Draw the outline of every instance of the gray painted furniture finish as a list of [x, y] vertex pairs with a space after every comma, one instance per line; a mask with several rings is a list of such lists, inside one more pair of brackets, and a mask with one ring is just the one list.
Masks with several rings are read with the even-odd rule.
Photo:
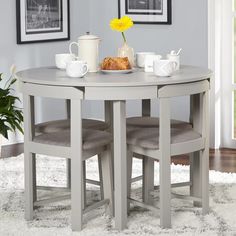
[[[126, 228], [127, 218], [127, 182], [125, 178], [127, 171], [126, 146], [126, 140], [125, 136], [126, 132], [125, 117], [125, 101], [129, 99], [157, 99], [159, 90], [167, 85], [174, 85], [178, 84], [181, 86], [190, 83], [194, 83], [198, 81], [204, 81], [210, 79], [212, 72], [207, 69], [191, 66], [182, 66], [180, 71], [178, 71], [171, 77], [164, 78], [154, 76], [152, 73], [145, 73], [138, 69], [133, 73], [123, 75], [113, 74], [89, 73], [83, 78], [79, 79], [75, 79], [67, 77], [65, 72], [52, 67], [31, 69], [23, 71], [17, 73], [17, 77], [24, 83], [29, 83], [38, 84], [43, 87], [49, 85], [58, 87], [61, 91], [62, 98], [68, 99], [68, 95], [63, 91], [63, 87], [67, 87], [78, 88], [85, 92], [83, 99], [92, 100], [103, 100], [110, 101], [113, 105], [113, 117], [114, 155], [114, 172], [115, 210], [115, 227], [120, 230]], [[163, 140], [161, 145], [164, 147], [168, 145]], [[162, 136], [166, 136], [166, 131], [162, 129]], [[168, 156], [168, 150], [160, 155]], [[162, 107], [163, 113], [168, 114], [167, 110]], [[178, 153], [178, 147], [173, 147], [176, 153]], [[165, 98], [163, 98], [163, 104], [168, 103]], [[162, 126], [167, 126], [164, 122]], [[168, 218], [169, 217], [165, 217], [167, 222]]]
[[[160, 191], [160, 223], [162, 227], [167, 228], [171, 227], [171, 191], [171, 187], [178, 187], [190, 185], [190, 189], [191, 197], [173, 194], [172, 197], [183, 198], [193, 200], [195, 205], [202, 206], [203, 215], [209, 212], [209, 207], [209, 175], [209, 128], [209, 89], [210, 85], [208, 80], [193, 82], [185, 84], [167, 85], [159, 89], [158, 94], [160, 105], [160, 117], [159, 124], [156, 124], [156, 135], [153, 141], [151, 128], [140, 127], [135, 127], [129, 131], [127, 136], [128, 148], [128, 163], [130, 163], [134, 152], [143, 156], [144, 160], [147, 159], [147, 163], [144, 164], [143, 170], [151, 168], [148, 177], [153, 179], [152, 164], [148, 163], [149, 158], [159, 160], [160, 166], [160, 185], [158, 188]], [[170, 98], [177, 96], [191, 95], [191, 121], [193, 128], [189, 125], [183, 123], [179, 129], [177, 124], [172, 124], [170, 118]], [[191, 160], [190, 183], [181, 183], [171, 185], [170, 163], [171, 163], [170, 157], [173, 155], [185, 154], [186, 153], [192, 153]], [[196, 135], [191, 138], [175, 140], [174, 132], [170, 132], [173, 128], [178, 129], [178, 135], [184, 135], [196, 132]], [[153, 184], [147, 183], [144, 181], [143, 185], [144, 191], [149, 197], [151, 192], [154, 188]], [[143, 201], [149, 205], [145, 206], [150, 208], [150, 201]], [[128, 177], [130, 178], [131, 174], [129, 168]], [[145, 207], [141, 202], [137, 204]], [[128, 184], [130, 188], [130, 180], [128, 179]], [[142, 120], [148, 120], [144, 116]], [[159, 145], [155, 148], [155, 143]], [[129, 199], [131, 200], [128, 194]]]
[[[78, 231], [82, 230], [83, 214], [104, 204], [109, 204], [109, 214], [113, 216], [113, 181], [110, 146], [112, 139], [110, 134], [104, 131], [88, 130], [82, 130], [81, 106], [81, 102], [84, 96], [83, 91], [73, 87], [63, 87], [41, 85], [29, 83], [24, 83], [22, 87], [23, 94], [25, 141], [24, 139], [25, 185], [25, 218], [32, 221], [34, 214], [34, 207], [57, 201], [61, 201], [71, 197], [71, 218], [72, 230]], [[36, 181], [36, 172], [35, 157], [37, 153], [46, 155], [66, 158], [71, 160], [71, 194], [69, 194], [41, 200], [37, 200]], [[71, 128], [64, 131], [47, 133], [35, 134], [34, 107], [34, 96], [57, 98], [65, 97], [71, 101]], [[104, 189], [104, 199], [86, 208], [84, 204], [84, 195], [85, 189], [84, 182], [84, 166], [85, 160], [97, 154], [101, 160], [102, 178], [105, 182]], [[57, 190], [64, 190], [58, 187]], [[83, 139], [87, 134], [87, 138]]]
[[[67, 115], [67, 119], [61, 120], [52, 121], [41, 123], [35, 125], [35, 131], [37, 134], [58, 132], [62, 132], [66, 130], [70, 129], [70, 105], [71, 107], [69, 100], [67, 100], [66, 103]], [[109, 123], [107, 123], [103, 121], [91, 119], [82, 119], [82, 128], [85, 129], [91, 129], [104, 131], [109, 129]], [[84, 178], [85, 182], [84, 184], [86, 190], [86, 182], [87, 183], [100, 186], [100, 189], [101, 199], [103, 199], [103, 187], [102, 183], [101, 158], [98, 158], [98, 159], [99, 181], [98, 181], [91, 179], [87, 179], [86, 176], [86, 162], [85, 160], [83, 164], [84, 172]], [[70, 159], [66, 159], [66, 167], [67, 179], [66, 177], [68, 191], [70, 191], [71, 187], [71, 161]], [[53, 187], [47, 186], [37, 186], [38, 189], [48, 189], [53, 190]], [[84, 193], [84, 201], [85, 207], [87, 203], [86, 198], [86, 191]], [[34, 168], [36, 171], [36, 166]]]

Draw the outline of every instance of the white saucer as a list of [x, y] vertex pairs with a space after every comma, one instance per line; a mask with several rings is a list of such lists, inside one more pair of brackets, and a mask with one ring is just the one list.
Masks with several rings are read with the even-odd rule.
[[133, 71], [133, 69], [130, 69], [126, 70], [101, 70], [102, 73], [109, 74], [123, 74], [132, 73]]

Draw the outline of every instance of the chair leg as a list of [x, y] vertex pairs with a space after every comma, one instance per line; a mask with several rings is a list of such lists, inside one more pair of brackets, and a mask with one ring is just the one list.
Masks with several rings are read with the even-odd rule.
[[32, 161], [33, 177], [33, 202], [36, 202], [37, 200], [37, 180], [36, 175], [37, 173], [36, 168], [37, 170], [36, 165], [36, 155], [34, 152], [32, 155]]
[[66, 181], [67, 181], [66, 185], [68, 189], [71, 189], [71, 160], [70, 159], [66, 159], [66, 173], [67, 177]]
[[154, 191], [154, 160], [150, 158], [143, 156], [143, 201], [144, 203], [152, 205], [153, 203], [153, 199], [150, 195], [150, 192]]
[[24, 155], [24, 163], [25, 181], [25, 219], [27, 220], [31, 220], [33, 219], [34, 211], [33, 213], [34, 197], [34, 182], [33, 178], [34, 174], [33, 167], [33, 154], [29, 152], [25, 152]]
[[171, 226], [171, 189], [170, 170], [170, 161], [168, 158], [164, 158], [162, 159], [161, 159], [159, 163], [160, 163], [160, 223], [161, 227], [166, 228], [170, 228]]
[[87, 201], [86, 186], [86, 161], [83, 161], [83, 192], [82, 199], [83, 205], [83, 209], [85, 209], [87, 205]]
[[210, 133], [209, 126], [209, 93], [208, 91], [203, 94], [203, 129], [202, 133], [205, 138], [205, 149], [201, 151], [201, 156], [202, 174], [201, 172], [202, 178], [202, 210], [203, 214], [207, 214], [209, 211], [209, 131]]
[[[128, 150], [127, 153], [127, 197], [129, 198], [131, 197], [131, 193], [132, 179], [132, 170], [133, 158], [133, 154], [132, 152]], [[129, 212], [130, 208], [130, 202], [128, 199], [127, 204], [127, 212]]]
[[[202, 197], [202, 168], [201, 161], [202, 163], [200, 151], [196, 151], [198, 152], [191, 153], [190, 156], [190, 180], [192, 184], [190, 187], [190, 195], [194, 197]], [[195, 202], [194, 200], [193, 204], [197, 207], [201, 207], [203, 203], [199, 202]]]
[[110, 214], [108, 215], [113, 216], [113, 180], [112, 165], [110, 149], [100, 154], [100, 156], [102, 171], [103, 188], [104, 194], [104, 199], [109, 199], [109, 206], [107, 209], [107, 214]]
[[[84, 210], [87, 204], [86, 189], [86, 161], [84, 161], [83, 164], [83, 186], [84, 184], [83, 189], [84, 189], [83, 192], [84, 193], [82, 197], [83, 197], [83, 208]], [[70, 189], [71, 189], [71, 159], [66, 159], [66, 166], [67, 182], [67, 188]]]
[[102, 156], [98, 155], [98, 164], [99, 176], [100, 188], [101, 200], [105, 199], [104, 198], [103, 182], [102, 168], [101, 161], [102, 163], [101, 157]]
[[209, 150], [207, 149], [203, 149], [205, 150], [201, 151], [201, 164], [202, 174], [201, 172], [202, 177], [202, 181], [201, 185], [202, 191], [202, 212], [204, 215], [209, 213]]

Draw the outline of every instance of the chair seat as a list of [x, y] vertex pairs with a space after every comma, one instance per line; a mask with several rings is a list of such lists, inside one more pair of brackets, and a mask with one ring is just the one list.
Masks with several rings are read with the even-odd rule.
[[[127, 134], [127, 143], [130, 145], [138, 146], [147, 149], [159, 149], [159, 128], [132, 128], [134, 129], [129, 128]], [[193, 130], [191, 127], [186, 127], [184, 128], [171, 128], [171, 144], [173, 144], [185, 142], [201, 138], [201, 135]]]
[[[127, 118], [127, 127], [130, 128], [135, 127], [144, 128], [159, 127], [159, 118], [155, 117], [129, 117], [131, 118]], [[191, 128], [192, 126], [191, 124], [183, 121], [175, 120], [171, 120], [171, 127], [174, 128], [183, 128], [187, 127]]]
[[[61, 131], [66, 130], [70, 128], [70, 120], [66, 119], [64, 120], [60, 120], [52, 121], [41, 123], [36, 125], [35, 128], [36, 133], [49, 133]], [[109, 126], [110, 125], [104, 122], [104, 121], [89, 119], [83, 119], [82, 121], [82, 125], [84, 129], [85, 129], [106, 130]]]
[[[83, 138], [83, 150], [88, 150], [99, 147], [107, 145], [112, 141], [112, 137], [108, 132], [104, 131], [85, 129], [83, 129], [82, 140]], [[33, 141], [39, 143], [51, 145], [66, 146], [70, 146], [70, 131], [68, 128], [67, 130], [63, 130], [59, 132], [45, 133], [39, 135], [34, 138]]]

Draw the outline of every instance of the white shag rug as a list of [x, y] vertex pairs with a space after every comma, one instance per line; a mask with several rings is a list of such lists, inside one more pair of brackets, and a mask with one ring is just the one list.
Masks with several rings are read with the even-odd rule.
[[[159, 218], [149, 211], [138, 207], [132, 206], [130, 215], [128, 218], [128, 228], [120, 233], [114, 229], [114, 220], [103, 214], [104, 208], [102, 207], [92, 213], [88, 213], [85, 217], [85, 222], [83, 231], [79, 233], [70, 231], [70, 200], [45, 206], [36, 210], [36, 216], [33, 221], [27, 222], [24, 219], [24, 201], [23, 190], [24, 186], [23, 165], [23, 155], [19, 156], [0, 160], [0, 235], [32, 236], [65, 236], [69, 235], [98, 236], [115, 235], [119, 236], [130, 235], [140, 236], [153, 235], [236, 235], [236, 174], [221, 173], [214, 171], [210, 171], [210, 213], [205, 216], [201, 216], [201, 209], [193, 207], [190, 201], [182, 200], [172, 200], [172, 229], [161, 229], [159, 226]], [[43, 156], [37, 156], [37, 163], [38, 171], [37, 176], [39, 185], [65, 186], [65, 180], [65, 160], [58, 158], [50, 158]], [[186, 166], [176, 165], [172, 165], [172, 182], [185, 181], [189, 181], [189, 168]], [[97, 160], [95, 156], [87, 162], [87, 169], [88, 177], [97, 179]], [[99, 188], [88, 184], [87, 198], [99, 199]], [[141, 182], [138, 182], [133, 185], [133, 197], [139, 198], [141, 191]], [[140, 175], [141, 169], [141, 162], [135, 159], [134, 166], [134, 175]], [[158, 164], [155, 165], [155, 183], [158, 184]], [[188, 188], [183, 187], [178, 190], [182, 193], [188, 193]], [[39, 197], [48, 196], [49, 192], [39, 192]], [[95, 214], [95, 218], [89, 219]]]

